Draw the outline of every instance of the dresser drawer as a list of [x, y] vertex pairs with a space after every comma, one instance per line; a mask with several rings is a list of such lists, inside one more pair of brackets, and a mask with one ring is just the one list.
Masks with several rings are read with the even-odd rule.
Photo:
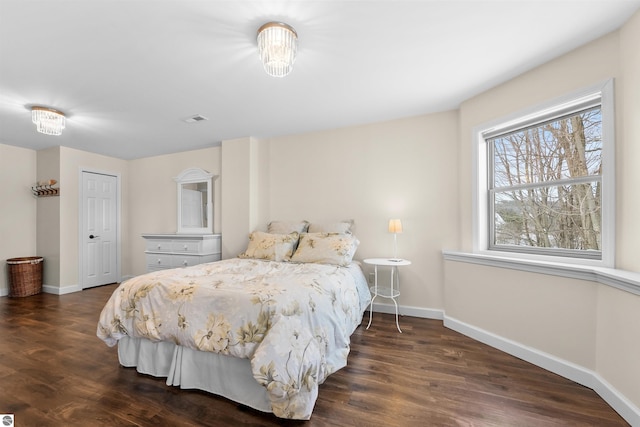
[[203, 247], [203, 252], [208, 253], [212, 253], [217, 254], [221, 253], [221, 239], [220, 235], [215, 235], [208, 239], [202, 241]]
[[170, 240], [152, 239], [148, 239], [146, 242], [146, 251], [155, 252], [172, 252], [173, 248], [174, 241]]
[[203, 263], [216, 261], [221, 259], [221, 237], [219, 234], [215, 235], [194, 235], [144, 234], [141, 236], [145, 239], [147, 271], [156, 271], [171, 268], [175, 268], [191, 266]]
[[202, 253], [202, 241], [176, 240], [172, 242], [172, 251], [175, 253]]
[[158, 254], [146, 254], [146, 259], [148, 270], [152, 269], [157, 269], [172, 268], [172, 263], [173, 257], [172, 255]]
[[213, 261], [213, 256], [186, 255], [178, 255], [172, 255], [172, 268], [181, 267], [185, 267], [192, 266], [207, 262]]

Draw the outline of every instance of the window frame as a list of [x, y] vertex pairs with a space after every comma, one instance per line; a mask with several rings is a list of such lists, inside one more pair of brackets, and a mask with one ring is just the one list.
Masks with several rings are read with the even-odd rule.
[[[472, 131], [473, 151], [473, 227], [473, 252], [528, 260], [590, 265], [602, 267], [613, 267], [615, 255], [615, 119], [613, 78], [555, 99], [491, 121], [474, 127]], [[568, 115], [593, 105], [600, 105], [602, 122], [602, 152], [601, 201], [601, 256], [596, 259], [587, 257], [576, 257], [575, 251], [567, 250], [544, 249], [535, 247], [516, 247], [511, 250], [504, 250], [491, 244], [490, 240], [493, 223], [493, 205], [489, 202], [490, 192], [490, 182], [493, 172], [490, 168], [491, 162], [489, 155], [491, 151], [487, 140], [498, 135], [542, 123], [551, 119]]]

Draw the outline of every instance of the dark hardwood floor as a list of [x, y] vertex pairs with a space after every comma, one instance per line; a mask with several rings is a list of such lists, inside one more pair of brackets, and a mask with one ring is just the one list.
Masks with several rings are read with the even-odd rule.
[[445, 328], [440, 321], [407, 317], [400, 318], [404, 334], [397, 333], [392, 315], [374, 313], [373, 326], [367, 331], [362, 325], [354, 333], [348, 366], [331, 376], [321, 387], [313, 416], [308, 422], [287, 422], [206, 393], [167, 386], [164, 379], [138, 374], [135, 369], [119, 367], [116, 348], [109, 348], [95, 336], [98, 314], [116, 285], [110, 285], [62, 296], [41, 294], [23, 298], [0, 298], [0, 413], [15, 414], [15, 426], [223, 426], [232, 425], [267, 426], [271, 425], [344, 426], [622, 426], [629, 425], [593, 391]]

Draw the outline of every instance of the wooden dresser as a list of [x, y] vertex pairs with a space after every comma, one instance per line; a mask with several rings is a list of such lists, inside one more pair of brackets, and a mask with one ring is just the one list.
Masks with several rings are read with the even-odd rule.
[[221, 234], [144, 234], [141, 236], [145, 239], [146, 247], [146, 263], [148, 272], [165, 269], [190, 266], [208, 262], [216, 261], [221, 259]]

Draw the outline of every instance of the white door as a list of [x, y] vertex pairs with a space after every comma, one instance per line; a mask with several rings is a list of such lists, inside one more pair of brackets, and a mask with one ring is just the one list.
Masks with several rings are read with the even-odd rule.
[[118, 278], [117, 257], [118, 241], [117, 176], [82, 171], [82, 234], [81, 238], [82, 244], [82, 289], [117, 282]]

